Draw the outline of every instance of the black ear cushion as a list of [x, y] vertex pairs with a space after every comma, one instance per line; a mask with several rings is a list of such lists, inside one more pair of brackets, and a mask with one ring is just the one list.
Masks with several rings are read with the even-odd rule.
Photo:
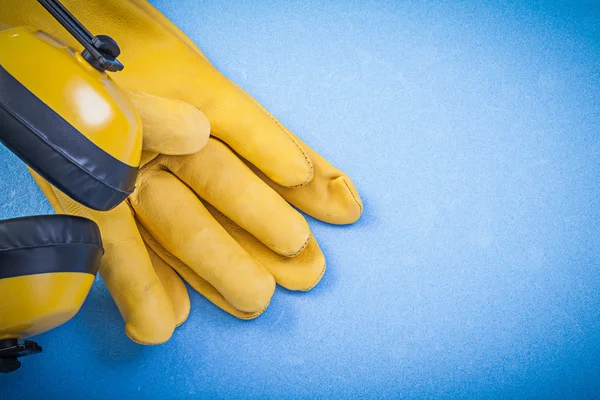
[[96, 274], [104, 251], [98, 226], [91, 220], [79, 217], [63, 215], [47, 215], [41, 216], [27, 217], [0, 221], [0, 279], [9, 277], [54, 272], [78, 272]]

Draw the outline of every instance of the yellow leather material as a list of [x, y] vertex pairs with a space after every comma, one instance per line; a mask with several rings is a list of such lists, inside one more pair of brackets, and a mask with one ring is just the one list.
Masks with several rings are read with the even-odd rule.
[[[136, 190], [129, 200], [136, 213], [146, 244], [182, 275], [190, 276], [190, 270], [203, 279], [195, 288], [216, 304], [222, 306], [221, 298], [243, 314], [232, 311], [229, 305], [223, 308], [242, 318], [248, 317], [245, 313], [259, 313], [268, 305], [274, 286], [271, 275], [284, 287], [294, 290], [308, 290], [318, 283], [325, 270], [325, 260], [303, 217], [280, 198], [242, 163], [229, 148], [216, 139], [210, 138], [206, 147], [196, 154], [185, 156], [160, 156], [141, 170]], [[205, 293], [207, 284], [213, 287], [209, 293]], [[213, 297], [213, 288], [220, 294]], [[214, 276], [214, 270], [220, 271], [220, 275]]]
[[26, 275], [0, 279], [0, 340], [9, 339], [24, 339], [50, 330], [65, 323], [77, 314], [84, 302], [94, 281], [94, 275], [85, 273], [63, 272]]
[[312, 158], [315, 170], [315, 178], [307, 184], [298, 188], [290, 188], [279, 185], [270, 179], [253, 165], [247, 163], [263, 180], [289, 202], [306, 213], [324, 222], [341, 225], [355, 223], [363, 213], [363, 203], [353, 182], [347, 175], [329, 163], [320, 155], [299, 140]]
[[[161, 157], [160, 162], [161, 166], [169, 170], [188, 186], [201, 198], [214, 205], [222, 212], [231, 216], [235, 222], [277, 253], [290, 257], [297, 255], [305, 246], [310, 236], [310, 229], [305, 219], [275, 192], [263, 183], [229, 148], [216, 139], [210, 139], [207, 145], [201, 152], [191, 155], [179, 157]], [[285, 221], [285, 223], [273, 224], [272, 221]]]
[[[19, 27], [0, 32], [0, 65], [15, 79], [97, 146], [111, 156], [133, 167], [139, 166], [142, 143], [141, 122], [130, 100], [108, 75], [98, 71], [62, 43], [42, 32], [29, 30]], [[39, 68], [42, 63], [53, 66], [53, 68]]]
[[227, 233], [210, 215], [191, 191], [171, 174], [160, 169], [152, 169], [146, 171], [140, 181], [137, 189], [130, 198], [138, 219], [147, 230], [169, 251], [187, 264], [200, 276], [216, 288], [233, 306], [242, 311], [254, 312], [264, 308], [269, 302], [275, 288], [275, 282], [271, 275], [233, 240]]
[[242, 247], [267, 269], [275, 278], [278, 284], [290, 290], [309, 291], [319, 282], [325, 273], [326, 265], [325, 258], [315, 238], [311, 235], [302, 251], [296, 257], [286, 257], [274, 252], [250, 234], [209, 204], [204, 203], [206, 207], [213, 216]]
[[[241, 319], [255, 318], [268, 307], [276, 282], [291, 290], [309, 290], [319, 282], [325, 271], [325, 259], [304, 218], [277, 194], [303, 210], [334, 223], [352, 223], [360, 217], [362, 205], [351, 180], [302, 143], [247, 94], [217, 71], [186, 36], [148, 3], [140, 0], [63, 0], [64, 4], [93, 32], [112, 35], [120, 45], [125, 70], [114, 75], [114, 79], [129, 91], [130, 98], [139, 110], [144, 128], [144, 150], [135, 191], [126, 203], [107, 213], [96, 213], [77, 204], [33, 174], [56, 211], [87, 216], [97, 222], [102, 232], [106, 253], [100, 268], [100, 273], [124, 317], [126, 333], [136, 342], [148, 344], [162, 343], [169, 338], [176, 326], [184, 322], [189, 314], [189, 298], [182, 279], [220, 308]], [[30, 25], [64, 37], [65, 33], [35, 2], [0, 1], [0, 21], [15, 25]], [[269, 185], [253, 172], [254, 167]]]
[[[196, 108], [180, 100], [170, 99], [130, 90], [127, 93], [138, 111], [141, 118], [144, 132], [144, 139], [143, 146], [145, 151], [172, 155], [193, 153], [204, 147], [210, 134], [210, 123], [205, 115]], [[142, 159], [141, 165], [145, 164], [147, 160]]]
[[185, 280], [188, 284], [214, 304], [225, 311], [240, 319], [249, 320], [257, 317], [264, 312], [268, 304], [261, 310], [254, 312], [247, 312], [241, 311], [232, 306], [218, 291], [215, 287], [202, 278], [193, 270], [171, 254], [160, 245], [140, 224], [139, 226], [140, 234], [149, 248], [152, 249], [157, 256], [160, 254], [159, 258], [164, 264], [169, 266], [175, 270], [179, 276]]
[[147, 245], [146, 248], [150, 257], [153, 266], [158, 277], [166, 291], [171, 303], [175, 317], [176, 325], [179, 326], [183, 324], [187, 319], [189, 315], [191, 306], [186, 286], [176, 272], [166, 263]]

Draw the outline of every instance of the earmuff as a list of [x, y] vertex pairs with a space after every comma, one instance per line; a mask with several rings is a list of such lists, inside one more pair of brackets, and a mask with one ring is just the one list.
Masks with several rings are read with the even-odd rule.
[[6, 220], [0, 223], [0, 372], [12, 372], [20, 367], [19, 357], [41, 352], [41, 347], [32, 341], [19, 341], [55, 328], [70, 320], [78, 312], [87, 296], [95, 278], [104, 251], [98, 226], [92, 221], [84, 218], [64, 215], [49, 215]]
[[124, 67], [116, 58], [120, 52], [118, 45], [109, 36], [92, 36], [57, 0], [38, 0], [84, 47], [85, 51], [77, 52], [44, 32], [19, 27], [0, 32], [0, 141], [34, 170], [60, 190], [78, 202], [92, 209], [104, 211], [112, 209], [133, 192], [141, 156], [142, 132], [139, 116], [127, 96], [107, 75], [106, 71], [118, 71]]
[[[109, 36], [92, 36], [57, 0], [38, 0], [84, 47], [83, 52], [77, 52], [46, 33], [25, 28], [16, 28], [0, 32], [0, 140], [31, 168], [64, 193], [89, 208], [104, 211], [114, 208], [133, 191], [141, 156], [142, 135], [140, 118], [125, 93], [111, 80], [106, 71], [117, 72], [124, 67], [116, 58], [120, 52], [118, 45]], [[20, 367], [20, 357], [41, 352], [41, 347], [34, 342], [26, 339], [52, 329], [68, 321], [79, 311], [93, 283], [104, 251], [98, 226], [91, 220], [79, 217], [60, 215], [49, 215], [0, 221], [0, 372], [12, 372]]]

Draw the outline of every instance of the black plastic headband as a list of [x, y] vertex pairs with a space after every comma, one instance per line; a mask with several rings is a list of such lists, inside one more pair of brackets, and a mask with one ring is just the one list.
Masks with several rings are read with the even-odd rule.
[[98, 70], [116, 72], [121, 70], [125, 67], [117, 58], [121, 52], [116, 42], [111, 37], [104, 35], [95, 36], [87, 30], [83, 24], [79, 21], [57, 0], [38, 0], [39, 3], [86, 49], [81, 54], [86, 60]]

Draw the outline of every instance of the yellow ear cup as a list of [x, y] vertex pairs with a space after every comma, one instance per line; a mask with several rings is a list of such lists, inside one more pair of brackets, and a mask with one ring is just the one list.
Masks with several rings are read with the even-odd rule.
[[94, 281], [103, 252], [99, 229], [91, 220], [78, 217], [59, 215], [51, 215], [16, 219], [0, 222], [0, 372], [9, 372], [19, 365], [17, 357], [42, 350], [30, 342], [24, 345], [17, 341], [45, 332], [63, 324], [75, 316], [81, 307]]
[[0, 32], [0, 140], [32, 168], [55, 186], [78, 202], [97, 210], [111, 210], [133, 191], [141, 156], [142, 138], [141, 121], [134, 107], [127, 96], [111, 79], [107, 74], [93, 67], [81, 55], [47, 34], [22, 28], [16, 28]]

